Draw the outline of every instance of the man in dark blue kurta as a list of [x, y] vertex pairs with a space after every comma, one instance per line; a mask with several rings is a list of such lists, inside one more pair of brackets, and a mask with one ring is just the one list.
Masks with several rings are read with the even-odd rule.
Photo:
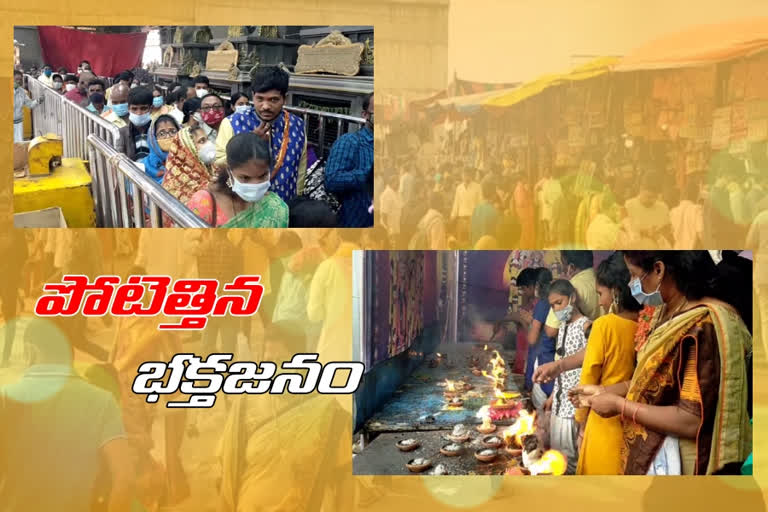
[[343, 135], [333, 144], [325, 170], [325, 187], [327, 191], [333, 193], [341, 204], [339, 215], [339, 227], [353, 227], [357, 228], [373, 226], [373, 215], [370, 209], [372, 204], [373, 160], [373, 126], [374, 122], [373, 95], [371, 94], [363, 102], [363, 116], [366, 120], [365, 126], [357, 132]]

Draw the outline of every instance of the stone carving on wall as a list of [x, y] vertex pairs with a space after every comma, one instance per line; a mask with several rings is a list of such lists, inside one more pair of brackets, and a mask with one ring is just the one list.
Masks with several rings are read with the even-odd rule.
[[230, 38], [240, 37], [245, 35], [245, 27], [241, 26], [229, 26], [228, 28], [227, 37]]
[[177, 44], [181, 44], [183, 41], [183, 30], [181, 26], [177, 26], [174, 33], [173, 42]]
[[236, 63], [233, 63], [230, 68], [228, 76], [228, 79], [233, 81], [237, 80], [240, 71]]
[[364, 65], [374, 65], [374, 59], [373, 50], [370, 45], [370, 38], [367, 38], [364, 45], [364, 49], [362, 61], [361, 63]]
[[280, 37], [279, 30], [277, 26], [262, 26], [260, 32], [260, 36], [264, 38], [272, 38], [276, 39]]
[[225, 40], [215, 48], [215, 51], [231, 51], [236, 50], [234, 46], [229, 40]]
[[182, 57], [181, 65], [179, 67], [179, 74], [186, 75], [190, 75], [192, 71], [195, 64], [193, 57], [190, 53], [185, 53]]
[[163, 57], [162, 62], [164, 67], [171, 67], [173, 62], [174, 52], [172, 47], [168, 46], [165, 50], [163, 54]]
[[329, 35], [314, 45], [301, 45], [298, 50], [298, 58], [295, 70], [296, 74], [327, 73], [348, 76], [358, 75], [365, 45], [361, 43], [353, 43], [339, 31], [332, 31]]
[[233, 65], [237, 65], [238, 54], [231, 42], [227, 40], [221, 43], [215, 50], [207, 52], [206, 59], [206, 69], [217, 71], [229, 71]]
[[194, 35], [194, 39], [193, 39], [195, 43], [204, 44], [208, 44], [211, 40], [213, 38], [211, 30], [208, 26], [205, 26], [200, 28], [196, 31]]
[[255, 66], [259, 66], [259, 60], [258, 55], [256, 50], [253, 50], [250, 52], [247, 51], [247, 46], [243, 44], [240, 48], [238, 60], [238, 64], [241, 68], [245, 69], [249, 69]]

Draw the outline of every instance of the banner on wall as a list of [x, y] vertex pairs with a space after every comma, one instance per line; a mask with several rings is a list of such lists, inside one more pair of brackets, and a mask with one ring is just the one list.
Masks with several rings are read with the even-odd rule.
[[39, 26], [38, 30], [44, 63], [50, 65], [55, 69], [63, 67], [74, 72], [82, 60], [86, 60], [90, 62], [93, 72], [98, 75], [111, 77], [123, 71], [137, 68], [141, 66], [147, 35], [143, 33], [112, 34], [96, 33], [52, 26]]
[[388, 349], [389, 357], [395, 356], [408, 348], [416, 337], [420, 335], [423, 329], [423, 291], [424, 253], [419, 251], [398, 251], [390, 255], [390, 312], [389, 316], [390, 330]]
[[395, 356], [408, 349], [423, 332], [424, 326], [433, 323], [437, 320], [438, 297], [437, 282], [425, 282], [430, 279], [436, 280], [436, 254], [419, 251], [375, 251], [373, 255], [372, 334], [372, 349], [368, 363], [372, 365]]

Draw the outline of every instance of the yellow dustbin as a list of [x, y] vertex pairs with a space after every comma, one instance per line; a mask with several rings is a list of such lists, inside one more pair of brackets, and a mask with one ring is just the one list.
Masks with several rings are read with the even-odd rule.
[[74, 228], [83, 227], [96, 227], [95, 218], [94, 202], [90, 191], [91, 179], [83, 160], [72, 158], [63, 158], [61, 166], [56, 168], [49, 176], [14, 178], [14, 213], [34, 211], [52, 207], [60, 207], [62, 211], [68, 227]]

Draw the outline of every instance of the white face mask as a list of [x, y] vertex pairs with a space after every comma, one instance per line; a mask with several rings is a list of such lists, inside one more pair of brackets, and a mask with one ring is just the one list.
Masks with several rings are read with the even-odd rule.
[[245, 113], [251, 110], [251, 106], [249, 105], [240, 105], [235, 107], [235, 109], [237, 113]]
[[62, 82], [53, 82], [53, 86], [52, 86], [54, 90], [60, 90], [62, 87]]
[[262, 199], [270, 187], [270, 181], [268, 180], [262, 183], [254, 184], [247, 184], [239, 182], [230, 172], [230, 185], [233, 191], [242, 199], [247, 202], [256, 202]]
[[196, 94], [198, 98], [202, 98], [209, 93], [207, 89], [197, 89], [196, 92]]
[[69, 83], [65, 86], [66, 91], [69, 92], [75, 89], [77, 85]]
[[216, 154], [216, 147], [214, 143], [209, 141], [204, 144], [198, 151], [201, 161], [205, 164], [210, 164], [214, 161]]

